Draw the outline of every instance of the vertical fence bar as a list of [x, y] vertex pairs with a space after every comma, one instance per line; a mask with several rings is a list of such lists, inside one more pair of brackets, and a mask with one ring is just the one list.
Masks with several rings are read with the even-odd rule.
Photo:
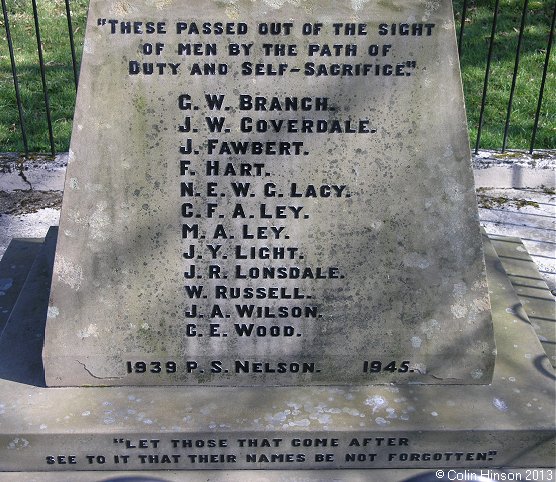
[[1, 0], [4, 22], [10, 57], [13, 81], [17, 105], [19, 113], [19, 118], [21, 131], [25, 154], [28, 158], [29, 152], [23, 108], [19, 88], [19, 84], [12, 41], [6, 4], [5, 0]]
[[519, 67], [521, 47], [524, 31], [527, 13], [528, 4], [528, 0], [524, 0], [521, 21], [516, 50], [516, 54], [509, 100], [507, 110], [506, 120], [504, 130], [502, 149], [502, 153], [506, 148], [512, 108], [517, 76]]
[[547, 49], [544, 64], [544, 66], [539, 95], [537, 108], [536, 111], [530, 148], [529, 152], [532, 153], [534, 149], [534, 147], [538, 126], [542, 104], [543, 96], [550, 57], [551, 49], [553, 40], [556, 16], [556, 1], [554, 7], [554, 8], [549, 35]]
[[72, 59], [72, 63], [74, 78], [74, 80], [76, 91], [78, 86], [78, 74], [76, 57], [74, 40], [72, 23], [70, 5], [69, 0], [65, 0], [66, 12], [68, 26], [69, 38]]
[[[29, 150], [24, 112], [19, 88], [19, 84], [6, 4], [6, 0], [1, 0], [4, 21], [10, 57], [15, 94], [19, 115], [20, 128], [25, 155], [29, 155]], [[520, 60], [521, 48], [527, 16], [528, 0], [524, 0], [513, 74], [512, 83], [507, 111], [502, 148], [502, 152], [506, 150], [509, 131], [510, 122]], [[32, 0], [39, 60], [49, 133], [51, 152], [55, 155], [55, 148], [50, 106], [42, 48], [36, 0]], [[540, 117], [554, 34], [556, 14], [556, 4], [553, 12], [537, 106], [536, 110], [529, 152], [533, 153], [539, 125]], [[475, 154], [479, 150], [484, 119], [491, 63], [499, 9], [499, 0], [496, 0], [484, 81], [479, 123], [475, 148]], [[71, 53], [75, 87], [78, 85], [78, 72], [70, 4], [70, 0], [65, 0], [66, 13]], [[465, 25], [469, 0], [463, 0], [461, 22], [459, 32], [458, 53], [461, 58]]]
[[46, 80], [46, 74], [42, 50], [38, 14], [36, 0], [32, 0], [33, 11], [38, 53], [41, 75], [42, 84], [44, 96], [48, 126], [51, 151], [51, 155], [55, 156], [55, 149], [51, 116], [50, 105], [47, 85]]
[[490, 73], [490, 67], [497, 24], [497, 20], [499, 7], [499, 0], [496, 1], [489, 46], [484, 82], [480, 113], [475, 150], [475, 154], [477, 154], [479, 149], [485, 107]]
[[463, 38], [465, 22], [467, 9], [467, 0], [463, 0], [462, 14], [460, 28], [458, 44], [458, 55], [461, 59], [462, 48], [463, 42]]

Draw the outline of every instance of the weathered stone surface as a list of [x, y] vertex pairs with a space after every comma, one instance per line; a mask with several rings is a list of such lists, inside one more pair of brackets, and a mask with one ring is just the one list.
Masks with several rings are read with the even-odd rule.
[[[16, 336], [0, 339], [0, 471], [150, 470], [243, 469], [273, 469], [290, 470], [340, 468], [427, 468], [552, 467], [554, 450], [554, 372], [531, 326], [522, 315], [520, 304], [491, 246], [486, 244], [486, 253], [498, 355], [492, 385], [457, 386], [419, 385], [340, 387], [123, 387], [45, 388], [34, 386], [42, 373], [30, 374], [24, 367], [40, 368], [40, 357], [36, 351], [28, 355], [29, 340], [41, 336], [40, 318], [36, 310], [28, 310], [35, 316], [11, 320], [27, 334], [27, 339]], [[45, 303], [47, 292], [44, 270], [39, 270], [34, 292], [38, 303]], [[221, 447], [208, 447], [208, 440], [225, 440]], [[192, 447], [182, 447], [182, 440], [201, 440]], [[332, 454], [333, 460], [318, 461], [317, 454]], [[273, 454], [283, 461], [265, 462]], [[200, 455], [218, 457], [205, 463]], [[322, 438], [320, 443], [303, 442]], [[41, 254], [48, 260], [48, 249]], [[29, 298], [22, 298], [21, 303], [29, 303]], [[257, 439], [250, 443], [242, 439]]]
[[[479, 384], [490, 383], [495, 355], [450, 1], [334, 2], [193, 2], [186, 7], [178, 0], [121, 2], [96, 0], [91, 3], [47, 327], [44, 360], [48, 385], [307, 385], [384, 383]], [[204, 75], [212, 63], [216, 73]]]

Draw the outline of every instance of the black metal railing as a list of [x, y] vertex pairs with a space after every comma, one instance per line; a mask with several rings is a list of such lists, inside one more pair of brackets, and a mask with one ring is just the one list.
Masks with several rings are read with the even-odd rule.
[[[20, 131], [25, 155], [29, 156], [30, 150], [26, 126], [24, 109], [19, 84], [18, 68], [15, 58], [10, 24], [9, 11], [7, 7], [6, 0], [1, 0], [5, 34], [9, 52], [14, 92], [18, 110]], [[43, 46], [41, 38], [40, 20], [36, 0], [32, 0], [31, 4], [33, 16], [33, 21], [37, 47], [38, 64], [40, 73], [44, 104], [45, 109], [44, 113], [46, 117], [50, 149], [50, 153], [53, 157], [56, 153], [54, 137], [53, 122], [51, 112], [49, 90], [46, 73], [46, 67], [43, 52]], [[70, 0], [64, 0], [68, 29], [68, 37], [70, 45], [71, 59], [74, 75], [75, 90], [77, 90], [78, 78], [78, 69], [70, 4]]]
[[[500, 11], [500, 0], [495, 0], [491, 25], [491, 31], [488, 44], [489, 44], [480, 106], [480, 111], [474, 150], [477, 154], [481, 146], [481, 136], [483, 128], [485, 107], [487, 102], [489, 82], [497, 29], [497, 23]], [[506, 150], [507, 146], [511, 116], [516, 87], [516, 83], [519, 71], [521, 53], [527, 18], [529, 0], [523, 0], [519, 30], [516, 48], [514, 65], [511, 86], [507, 106], [502, 145], [497, 147], [503, 152]], [[529, 147], [530, 154], [534, 151], [546, 82], [551, 57], [556, 15], [556, 2], [554, 2], [551, 22], [548, 31], [548, 37], [541, 81], [540, 85]], [[466, 18], [469, 0], [462, 0], [461, 13], [458, 41], [458, 51], [461, 60]], [[547, 148], [556, 148], [556, 145], [552, 145]]]
[[[490, 35], [488, 39], [488, 50], [484, 63], [484, 75], [477, 127], [470, 125], [471, 134], [475, 139], [474, 148], [476, 153], [481, 148], [498, 149], [503, 152], [507, 149], [513, 108], [516, 95], [516, 85], [521, 66], [520, 61], [524, 40], [527, 36], [526, 29], [528, 18], [529, 0], [523, 0], [521, 17], [518, 23], [519, 31], [516, 24], [509, 27], [518, 34], [511, 86], [507, 101], [505, 120], [500, 115], [496, 122], [503, 123], [503, 137], [501, 145], [481, 145], [485, 121], [485, 111], [488, 101], [492, 67], [495, 62], [496, 38], [503, 33], [497, 31], [500, 12], [500, 0], [453, 0], [456, 16], [459, 20], [458, 31], [458, 50], [462, 63], [462, 68], [465, 69], [465, 40], [470, 34], [465, 28], [469, 12], [479, 6], [487, 4], [493, 13], [490, 22]], [[12, 124], [18, 128], [23, 149], [27, 156], [35, 143], [30, 142], [29, 133], [26, 127], [26, 115], [20, 87], [20, 81], [10, 26], [10, 13], [5, 0], [1, 0], [5, 41], [9, 54], [13, 87], [13, 102], [17, 103], [18, 123], [14, 120]], [[47, 73], [47, 65], [44, 58], [39, 15], [36, 0], [31, 0], [35, 36], [37, 45], [38, 69], [40, 73], [43, 94], [44, 112], [41, 106], [47, 124], [50, 152], [53, 156], [56, 152]], [[543, 111], [543, 102], [550, 65], [556, 15], [556, 0], [554, 0], [551, 21], [544, 34], [547, 39], [544, 58], [543, 71], [532, 124], [528, 149], [531, 153], [538, 147], [536, 143]], [[75, 88], [78, 83], [78, 64], [70, 4], [70, 0], [64, 0], [69, 44], [70, 48], [66, 64], [71, 63]], [[552, 125], [545, 128], [555, 130], [553, 139], [556, 145], [556, 126]], [[556, 148], [556, 146], [545, 142], [543, 148]], [[16, 3], [23, 3], [27, 0], [10, 0]], [[468, 111], [475, 110], [477, 106], [468, 106]], [[0, 38], [0, 53], [4, 47]], [[6, 151], [0, 144], [0, 151]], [[552, 0], [542, 0], [542, 2], [549, 2]], [[84, 29], [83, 24], [78, 27]]]

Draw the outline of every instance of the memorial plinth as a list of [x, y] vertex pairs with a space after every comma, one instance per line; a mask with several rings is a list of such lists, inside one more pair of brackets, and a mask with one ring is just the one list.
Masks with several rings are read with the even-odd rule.
[[159, 0], [91, 1], [59, 233], [52, 230], [35, 260], [0, 339], [0, 472], [151, 471], [164, 480], [163, 470], [280, 470], [280, 480], [299, 480], [297, 471], [321, 469], [321, 480], [341, 480], [343, 469], [425, 469], [430, 468], [551, 467], [554, 451], [554, 372], [490, 243], [481, 243], [450, 1], [287, 2], [241, 0], [237, 2]]
[[[0, 471], [58, 471], [64, 481], [62, 471], [141, 471], [144, 478], [152, 471], [173, 470], [271, 470], [270, 481], [278, 470], [295, 472], [281, 472], [281, 480], [299, 480], [298, 469], [403, 469], [448, 468], [538, 467], [553, 468], [555, 391], [553, 370], [492, 247], [486, 243], [486, 255], [498, 356], [492, 384], [465, 386], [420, 385], [297, 387], [133, 387], [45, 388], [40, 357], [42, 331], [40, 307], [45, 311], [48, 301], [48, 264], [52, 265], [53, 252], [51, 243], [35, 264], [30, 276], [38, 280], [15, 307], [12, 328], [0, 340]], [[341, 471], [324, 472], [319, 480], [352, 480]], [[359, 480], [393, 480], [371, 472], [359, 472]], [[246, 480], [228, 473], [226, 480]], [[165, 472], [156, 472], [157, 477], [166, 481]], [[267, 475], [263, 472], [253, 480], [261, 480]], [[100, 472], [96, 480], [109, 479]], [[401, 473], [396, 480], [406, 480]]]
[[299, 5], [244, 1], [230, 5], [218, 2], [135, 2], [127, 9], [122, 2], [91, 1], [54, 272], [44, 354], [47, 385], [177, 385], [263, 386], [390, 383], [483, 384], [491, 381], [495, 352], [450, 2], [364, 2], [323, 2]]

